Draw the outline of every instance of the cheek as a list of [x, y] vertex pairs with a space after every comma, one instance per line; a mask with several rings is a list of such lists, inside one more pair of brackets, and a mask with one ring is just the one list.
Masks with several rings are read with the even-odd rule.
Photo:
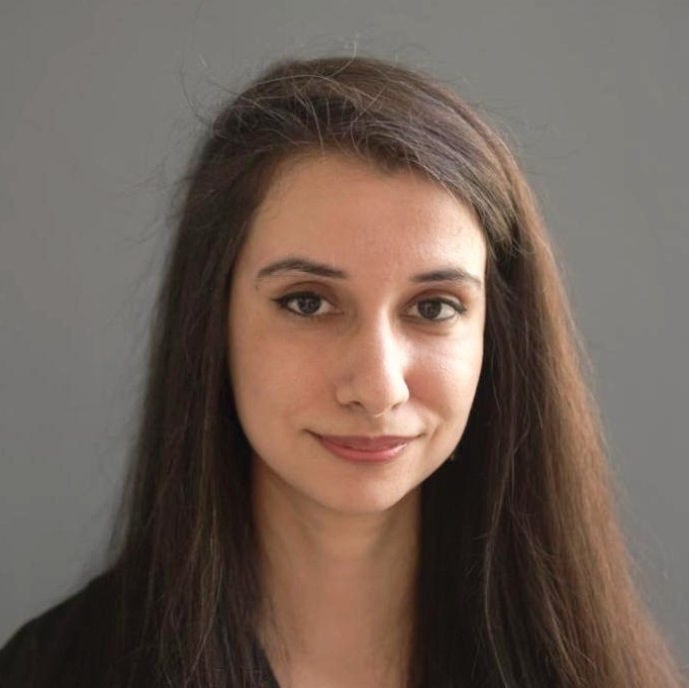
[[[276, 422], [290, 411], [298, 408], [320, 394], [326, 380], [325, 369], [326, 363], [320, 359], [322, 351], [304, 346], [287, 337], [276, 336], [275, 332], [262, 332], [246, 328], [243, 333], [236, 337], [231, 348], [230, 369], [235, 397], [240, 415], [260, 415], [268, 421]], [[249, 417], [241, 420], [250, 422]]]
[[478, 339], [470, 343], [466, 342], [462, 345], [431, 351], [419, 359], [420, 364], [416, 367], [414, 381], [410, 380], [413, 395], [448, 421], [464, 423], [472, 405], [481, 371], [483, 352], [482, 340]]

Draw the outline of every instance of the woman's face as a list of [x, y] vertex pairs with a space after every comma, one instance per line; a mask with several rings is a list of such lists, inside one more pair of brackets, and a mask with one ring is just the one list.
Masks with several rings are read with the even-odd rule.
[[447, 459], [464, 431], [474, 396], [482, 363], [485, 304], [484, 278], [486, 254], [484, 239], [472, 213], [445, 190], [409, 172], [384, 173], [364, 162], [332, 154], [290, 162], [278, 172], [257, 214], [236, 264], [229, 301], [229, 368], [238, 416], [254, 452], [255, 480], [268, 482], [290, 500], [348, 514], [381, 512], [396, 505]]

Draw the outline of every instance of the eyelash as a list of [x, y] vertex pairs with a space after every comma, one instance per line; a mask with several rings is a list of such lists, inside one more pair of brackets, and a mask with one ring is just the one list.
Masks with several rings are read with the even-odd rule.
[[[316, 320], [322, 318], [327, 317], [328, 313], [324, 314], [309, 314], [301, 313], [289, 307], [289, 303], [297, 299], [313, 299], [322, 302], [329, 302], [324, 297], [315, 292], [307, 291], [300, 291], [286, 294], [272, 300], [277, 304], [279, 308], [297, 317], [309, 320]], [[430, 297], [421, 299], [413, 304], [417, 306], [423, 303], [437, 303], [451, 307], [457, 316], [463, 315], [467, 309], [461, 302], [441, 297]], [[445, 323], [454, 319], [455, 315], [438, 319], [420, 317], [421, 320], [431, 323]]]

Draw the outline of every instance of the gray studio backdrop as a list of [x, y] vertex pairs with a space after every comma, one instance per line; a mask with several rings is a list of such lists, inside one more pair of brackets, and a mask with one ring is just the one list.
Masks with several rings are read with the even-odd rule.
[[221, 1], [4, 0], [0, 6], [0, 332], [0, 644], [22, 622], [74, 590], [99, 569], [132, 430], [149, 314], [167, 234], [165, 207], [193, 141], [216, 103], [273, 59], [285, 55], [313, 56], [327, 52], [362, 53], [398, 59], [434, 72], [484, 109], [513, 141], [536, 190], [566, 270], [567, 283], [595, 371], [593, 381], [606, 424], [611, 460], [620, 485], [620, 509], [648, 600], [683, 662], [689, 657], [689, 528], [687, 440], [689, 389], [688, 259], [689, 180], [689, 4], [684, 0], [473, 0], [303, 0], [255, 2]]

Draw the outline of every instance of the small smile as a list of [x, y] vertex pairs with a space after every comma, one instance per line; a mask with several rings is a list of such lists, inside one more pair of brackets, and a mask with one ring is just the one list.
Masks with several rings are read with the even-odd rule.
[[408, 444], [415, 440], [416, 436], [381, 435], [377, 436], [359, 436], [319, 435], [315, 436], [325, 448], [337, 456], [350, 461], [369, 462], [376, 462], [389, 461], [402, 453]]

